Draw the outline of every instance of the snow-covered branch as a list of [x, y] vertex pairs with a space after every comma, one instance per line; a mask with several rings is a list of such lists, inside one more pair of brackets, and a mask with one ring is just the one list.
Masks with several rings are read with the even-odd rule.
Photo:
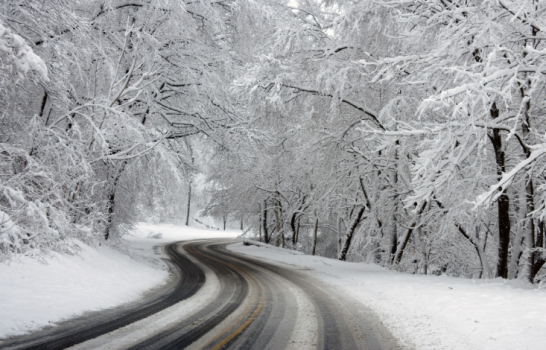
[[25, 43], [24, 39], [7, 28], [0, 22], [0, 52], [7, 56], [7, 62], [13, 64], [20, 78], [22, 78], [30, 71], [36, 72], [44, 81], [48, 81], [48, 71], [46, 65], [42, 59], [33, 52], [29, 45]]
[[503, 174], [501, 180], [496, 183], [497, 184], [492, 185], [488, 191], [482, 194], [477, 197], [474, 203], [474, 208], [475, 210], [479, 207], [485, 204], [490, 201], [495, 200], [512, 182], [515, 176], [519, 173], [524, 170], [546, 154], [546, 146], [542, 145], [532, 147], [532, 151], [530, 155], [524, 160], [518, 163], [513, 169], [508, 172]]

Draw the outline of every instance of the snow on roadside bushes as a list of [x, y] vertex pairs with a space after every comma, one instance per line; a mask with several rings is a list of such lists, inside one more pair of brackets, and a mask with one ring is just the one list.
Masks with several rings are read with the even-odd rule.
[[401, 344], [413, 349], [422, 349], [500, 350], [504, 349], [537, 350], [546, 348], [546, 291], [500, 279], [488, 280], [472, 280], [440, 276], [411, 275], [394, 272], [375, 265], [360, 263], [351, 263], [315, 256], [310, 256], [297, 252], [258, 243], [259, 246], [238, 244], [227, 246], [233, 251], [289, 265], [311, 269], [306, 273], [324, 282], [338, 287], [374, 311], [391, 331]]

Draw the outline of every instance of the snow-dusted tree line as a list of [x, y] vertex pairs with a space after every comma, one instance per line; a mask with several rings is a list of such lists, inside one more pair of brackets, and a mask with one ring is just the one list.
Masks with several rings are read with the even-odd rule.
[[187, 204], [183, 198], [189, 191], [194, 170], [191, 135], [206, 134], [209, 139], [222, 143], [218, 131], [234, 122], [227, 94], [231, 74], [238, 65], [230, 45], [235, 26], [232, 19], [237, 9], [221, 2], [166, 0], [5, 0], [0, 2], [0, 254], [3, 259], [14, 254], [38, 255], [48, 249], [73, 251], [75, 240], [94, 242], [115, 238], [127, 225], [154, 215], [163, 218], [177, 214]]
[[238, 225], [265, 242], [346, 260], [374, 262], [404, 271], [488, 278], [498, 276], [536, 282], [544, 278], [544, 214], [546, 210], [545, 154], [546, 2], [542, 0], [203, 0], [194, 1], [172, 0], [12, 0], [0, 2], [0, 56], [1, 62], [0, 203], [2, 254], [31, 253], [47, 248], [71, 250], [71, 239], [100, 241], [114, 236], [140, 217], [179, 215], [192, 192], [196, 158], [209, 179], [207, 214]]
[[244, 221], [262, 241], [346, 260], [371, 261], [413, 273], [446, 273], [457, 276], [518, 278], [535, 282], [544, 278], [544, 246], [546, 122], [546, 0], [427, 0], [281, 1], [262, 1], [261, 12], [254, 12], [251, 58], [232, 87], [252, 124], [243, 138], [211, 166], [215, 186], [210, 211]]

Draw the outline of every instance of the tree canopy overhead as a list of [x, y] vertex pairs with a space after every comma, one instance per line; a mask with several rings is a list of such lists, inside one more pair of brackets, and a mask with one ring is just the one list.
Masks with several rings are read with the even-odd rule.
[[545, 147], [546, 2], [501, 0], [263, 0], [189, 1], [171, 0], [107, 1], [19, 0], [0, 3], [1, 114], [0, 155], [0, 202], [2, 254], [27, 253], [43, 249], [71, 249], [70, 239], [99, 240], [117, 235], [141, 215], [168, 217], [186, 209], [199, 172], [207, 177], [204, 213], [241, 226], [251, 235], [269, 243], [346, 260], [374, 262], [408, 272], [490, 278], [496, 276], [538, 282], [544, 278], [544, 215], [546, 211]]

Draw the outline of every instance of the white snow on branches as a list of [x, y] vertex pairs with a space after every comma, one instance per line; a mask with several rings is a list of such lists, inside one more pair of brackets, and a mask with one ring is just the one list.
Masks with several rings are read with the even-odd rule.
[[[23, 78], [30, 70], [34, 71], [43, 79], [47, 81], [48, 79], [48, 73], [46, 65], [42, 59], [38, 56], [32, 50], [19, 35], [13, 33], [0, 22], [0, 51], [7, 55], [7, 60], [15, 66], [19, 78]], [[0, 55], [0, 61], [2, 58]]]

